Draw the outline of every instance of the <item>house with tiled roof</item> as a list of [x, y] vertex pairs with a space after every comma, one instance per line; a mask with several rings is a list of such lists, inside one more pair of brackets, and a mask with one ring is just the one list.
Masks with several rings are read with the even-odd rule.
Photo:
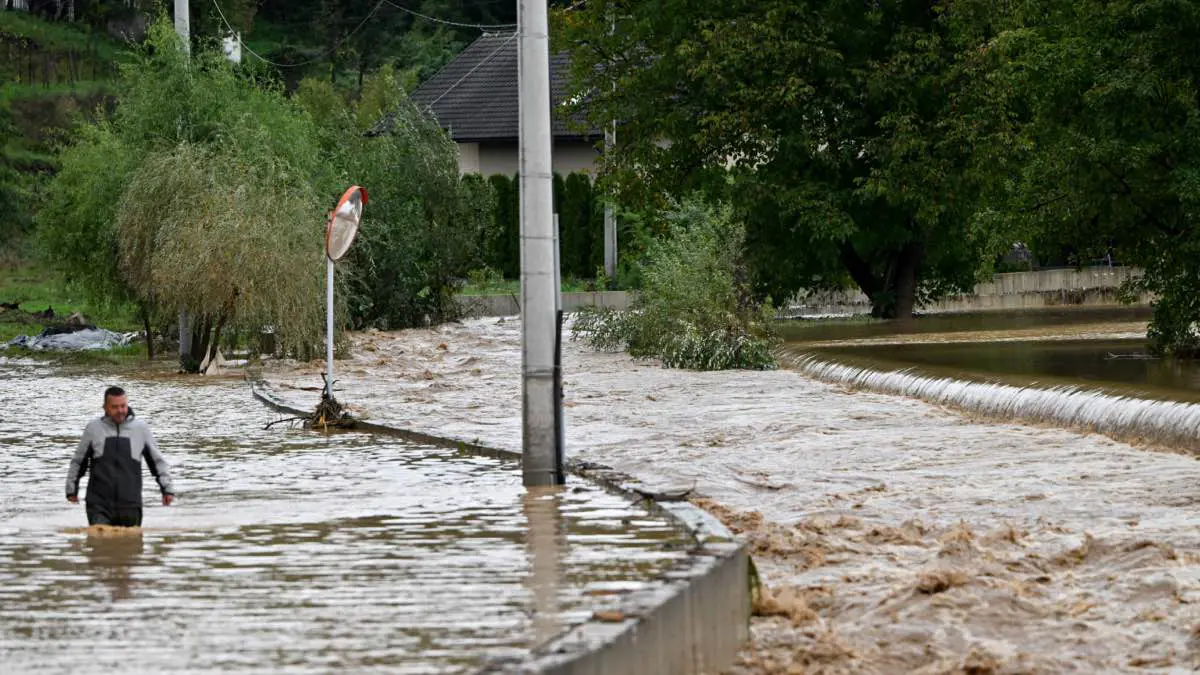
[[[477, 39], [436, 74], [411, 94], [412, 101], [420, 108], [430, 112], [458, 145], [460, 172], [466, 173], [515, 175], [519, 169], [518, 141], [519, 131], [518, 64], [519, 42], [515, 33], [487, 33]], [[552, 110], [554, 171], [563, 174], [584, 171], [593, 172], [599, 156], [598, 144], [603, 138], [602, 131], [578, 129], [556, 110]], [[558, 110], [564, 101], [569, 64], [567, 54], [551, 54], [551, 103]]]

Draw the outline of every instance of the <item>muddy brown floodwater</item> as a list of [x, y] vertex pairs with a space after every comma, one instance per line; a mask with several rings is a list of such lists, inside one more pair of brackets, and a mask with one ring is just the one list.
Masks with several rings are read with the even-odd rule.
[[[674, 370], [566, 342], [564, 349], [567, 451], [571, 456], [610, 465], [654, 487], [692, 487], [701, 503], [747, 537], [769, 592], [735, 674], [919, 674], [1194, 673], [1200, 666], [1200, 463], [1189, 455], [1146, 450], [1097, 434], [982, 419], [919, 400], [819, 381], [796, 371], [702, 373]], [[488, 318], [430, 329], [353, 335], [354, 355], [341, 370], [344, 385], [362, 411], [376, 421], [509, 449], [520, 448], [520, 322]], [[279, 395], [299, 404], [320, 384], [320, 363], [277, 363], [264, 373]], [[1042, 318], [1030, 318], [1016, 331], [1061, 332]], [[1005, 332], [983, 324], [951, 331], [945, 323], [928, 333]], [[1092, 316], [1074, 325], [1114, 323], [1111, 318]], [[881, 327], [859, 338], [888, 338]]]
[[42, 364], [0, 361], [0, 673], [329, 673], [459, 673], [488, 662], [515, 659], [568, 625], [589, 618], [604, 598], [643, 587], [684, 558], [691, 541], [666, 521], [592, 486], [572, 481], [564, 491], [529, 495], [512, 464], [365, 434], [322, 435], [280, 427], [262, 429], [275, 416], [256, 403], [243, 382], [164, 378], [122, 382], [138, 415], [149, 421], [176, 473], [178, 505], [159, 508], [147, 478], [145, 528], [137, 531], [87, 530], [82, 506], [67, 505], [62, 491], [68, 458], [86, 421], [98, 413], [101, 393], [109, 381], [97, 373], [67, 372]]

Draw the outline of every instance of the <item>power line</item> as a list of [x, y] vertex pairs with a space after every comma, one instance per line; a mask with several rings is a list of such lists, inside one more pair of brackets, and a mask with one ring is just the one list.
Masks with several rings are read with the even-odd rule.
[[241, 38], [239, 33], [232, 26], [224, 14], [217, 0], [212, 0], [213, 5], [226, 27], [244, 50], [264, 62], [277, 67], [285, 68], [305, 66], [317, 62], [333, 53], [361, 29], [388, 0], [380, 0], [359, 24], [333, 47], [319, 56], [299, 63], [284, 64], [275, 62], [262, 56], [249, 47]]
[[476, 29], [483, 31], [494, 29], [513, 29], [517, 27], [517, 24], [478, 24], [462, 23], [438, 18], [420, 13], [398, 4], [390, 0], [382, 0], [394, 8], [412, 15], [432, 22], [456, 27]]
[[515, 32], [510, 36], [486, 57], [479, 62], [435, 99], [428, 104], [430, 108], [437, 103], [458, 86], [473, 73], [497, 55], [500, 51], [520, 34]]
[[[510, 43], [514, 39], [520, 36], [520, 32], [514, 32], [494, 50], [478, 63], [443, 92], [436, 98], [427, 105], [431, 108], [458, 86], [477, 70], [488, 62]], [[576, 10], [585, 4], [587, 0], [578, 0], [564, 10], [568, 12]], [[390, 0], [385, 0], [390, 4], [397, 6]], [[479, 26], [470, 26], [472, 27], [483, 28]], [[514, 23], [511, 27], [517, 27]]]

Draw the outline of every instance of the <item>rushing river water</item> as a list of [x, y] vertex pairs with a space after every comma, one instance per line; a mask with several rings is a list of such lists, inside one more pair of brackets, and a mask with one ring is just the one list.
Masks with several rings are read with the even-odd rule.
[[66, 373], [50, 365], [0, 361], [0, 651], [1, 673], [106, 672], [417, 673], [464, 672], [489, 661], [516, 658], [572, 623], [586, 619], [609, 596], [643, 587], [686, 557], [690, 539], [662, 519], [587, 484], [572, 481], [564, 491], [527, 495], [512, 464], [365, 434], [322, 435], [295, 429], [262, 427], [276, 416], [252, 400], [245, 384], [165, 377], [121, 382], [129, 391], [131, 407], [152, 426], [176, 474], [177, 506], [161, 508], [147, 478], [145, 529], [121, 534], [87, 530], [83, 507], [65, 503], [63, 485], [69, 456], [86, 421], [99, 414], [103, 387], [111, 383], [96, 373]]

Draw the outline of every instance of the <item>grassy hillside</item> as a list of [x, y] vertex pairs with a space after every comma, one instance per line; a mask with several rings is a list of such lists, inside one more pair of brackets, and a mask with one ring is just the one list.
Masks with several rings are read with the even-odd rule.
[[118, 74], [123, 45], [83, 25], [47, 22], [23, 12], [0, 10], [0, 183], [0, 199], [10, 216], [7, 227], [0, 227], [0, 244], [12, 250], [14, 237], [19, 238], [29, 227], [46, 183], [56, 170], [56, 147], [69, 139], [70, 130], [78, 119], [111, 102], [112, 82]]
[[19, 305], [16, 310], [0, 310], [0, 344], [18, 335], [39, 333], [47, 321], [36, 320], [32, 315], [51, 309], [60, 321], [74, 312], [81, 312], [97, 325], [114, 331], [123, 332], [141, 330], [132, 307], [101, 307], [89, 303], [60, 279], [58, 275], [36, 264], [6, 256], [0, 259], [0, 305], [13, 303]]

